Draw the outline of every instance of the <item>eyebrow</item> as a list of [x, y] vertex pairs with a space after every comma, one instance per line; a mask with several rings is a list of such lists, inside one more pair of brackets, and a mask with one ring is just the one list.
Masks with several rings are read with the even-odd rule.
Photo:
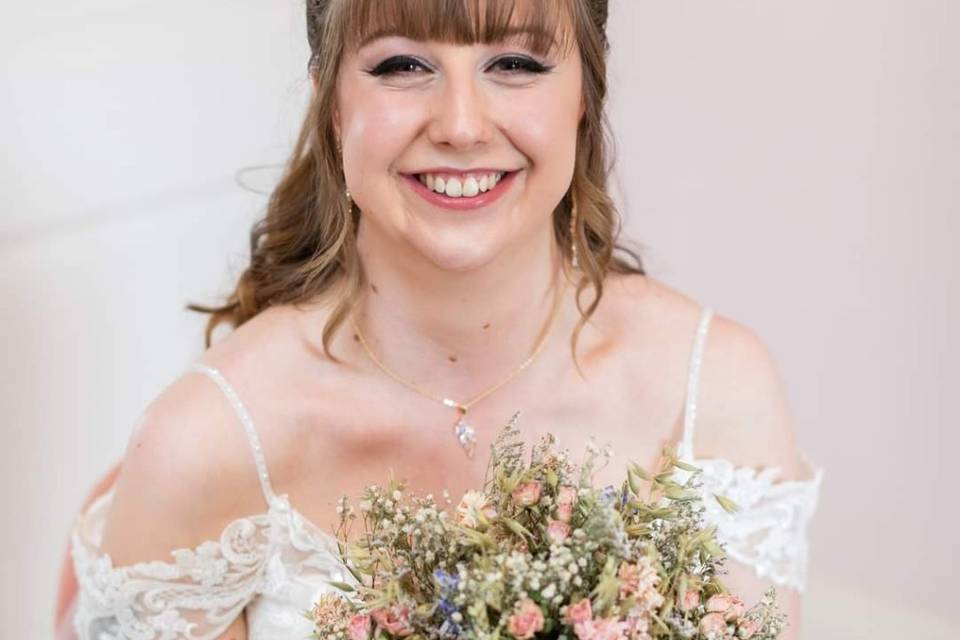
[[[392, 36], [409, 37], [407, 34], [403, 33], [398, 29], [394, 27], [383, 27], [367, 35], [360, 43], [358, 48], [362, 48], [374, 41], [381, 38]], [[520, 27], [507, 27], [501, 38], [495, 42], [501, 42], [511, 37], [523, 34], [541, 35], [546, 35], [543, 30]], [[550, 40], [553, 46], [557, 45], [556, 38], [551, 35]]]

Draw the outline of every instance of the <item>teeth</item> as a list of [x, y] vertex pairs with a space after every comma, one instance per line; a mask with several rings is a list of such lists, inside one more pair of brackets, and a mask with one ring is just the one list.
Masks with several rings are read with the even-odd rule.
[[445, 186], [445, 192], [448, 197], [462, 197], [462, 185], [460, 179], [452, 176], [447, 182]]
[[493, 172], [479, 175], [470, 174], [463, 178], [459, 176], [448, 175], [444, 176], [432, 174], [418, 174], [419, 181], [432, 191], [452, 197], [472, 197], [492, 189], [500, 180], [505, 172]]

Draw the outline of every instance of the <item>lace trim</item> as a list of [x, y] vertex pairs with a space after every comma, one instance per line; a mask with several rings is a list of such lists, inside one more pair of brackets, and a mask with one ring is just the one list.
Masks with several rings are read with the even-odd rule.
[[80, 640], [113, 640], [117, 639], [170, 640], [177, 638], [204, 640], [215, 638], [233, 622], [245, 606], [260, 589], [266, 559], [272, 546], [270, 514], [264, 514], [235, 520], [226, 526], [218, 541], [206, 541], [191, 549], [185, 548], [172, 551], [173, 562], [151, 561], [115, 567], [109, 554], [99, 550], [104, 511], [113, 492], [109, 492], [92, 506], [86, 517], [81, 517], [71, 536], [73, 559], [79, 590], [74, 622]]
[[293, 509], [286, 494], [273, 496], [266, 513], [241, 518], [227, 524], [218, 541], [206, 541], [192, 549], [181, 549], [171, 552], [173, 562], [149, 561], [116, 568], [109, 554], [99, 550], [105, 518], [113, 493], [112, 489], [77, 518], [71, 537], [73, 560], [79, 588], [74, 624], [79, 640], [171, 640], [175, 638], [206, 640], [218, 637], [256, 596], [264, 594], [295, 600], [293, 585], [299, 579], [314, 583], [337, 581], [357, 585], [357, 581], [341, 562], [336, 538]]
[[[816, 509], [824, 470], [807, 463], [813, 471], [811, 479], [802, 481], [782, 480], [782, 469], [775, 467], [762, 469], [736, 466], [730, 460], [714, 458], [691, 461], [702, 471], [699, 488], [705, 508], [704, 518], [707, 523], [716, 525], [718, 537], [730, 558], [753, 567], [758, 576], [770, 579], [774, 584], [790, 587], [802, 593], [805, 589], [808, 558], [807, 526]], [[721, 507], [713, 495], [723, 495], [736, 503], [739, 509], [731, 515]], [[685, 472], [678, 472], [678, 480], [685, 481], [689, 475]]]

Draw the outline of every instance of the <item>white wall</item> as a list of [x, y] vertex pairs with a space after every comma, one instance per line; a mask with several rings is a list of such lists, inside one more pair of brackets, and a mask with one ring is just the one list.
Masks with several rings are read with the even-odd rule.
[[[946, 638], [947, 623], [959, 621], [952, 604], [951, 532], [957, 525], [945, 471], [959, 440], [946, 415], [960, 343], [950, 332], [958, 323], [958, 261], [948, 250], [958, 236], [960, 144], [960, 14], [952, 0], [745, 1], [712, 2], [611, 0], [611, 113], [619, 148], [618, 182], [630, 236], [644, 243], [650, 272], [756, 328], [777, 355], [788, 382], [803, 446], [828, 470], [813, 535], [811, 580], [805, 624], [810, 638]], [[5, 637], [35, 637], [49, 626], [59, 561], [72, 513], [96, 476], [121, 453], [135, 416], [201, 349], [203, 317], [182, 310], [187, 301], [209, 302], [225, 290], [246, 256], [247, 234], [265, 199], [237, 188], [232, 175], [240, 168], [283, 160], [304, 105], [306, 48], [299, 1], [62, 0], [5, 6], [0, 40], [0, 336], [0, 401], [7, 425], [0, 459], [5, 525], [0, 528], [0, 611]], [[266, 185], [272, 174], [264, 171], [252, 179]]]

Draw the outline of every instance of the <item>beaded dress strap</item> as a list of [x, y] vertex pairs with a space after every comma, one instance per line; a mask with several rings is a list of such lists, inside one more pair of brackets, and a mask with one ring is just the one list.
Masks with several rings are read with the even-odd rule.
[[700, 372], [706, 335], [713, 312], [711, 307], [705, 306], [702, 311], [695, 337], [693, 349], [690, 357], [684, 414], [683, 435], [678, 455], [681, 459], [690, 461], [694, 460], [693, 445]]
[[191, 369], [205, 374], [214, 380], [229, 401], [244, 428], [254, 459], [263, 493], [268, 505], [272, 505], [276, 498], [270, 480], [264, 455], [259, 437], [252, 420], [246, 408], [236, 392], [219, 370], [211, 366], [198, 362], [191, 363]]

